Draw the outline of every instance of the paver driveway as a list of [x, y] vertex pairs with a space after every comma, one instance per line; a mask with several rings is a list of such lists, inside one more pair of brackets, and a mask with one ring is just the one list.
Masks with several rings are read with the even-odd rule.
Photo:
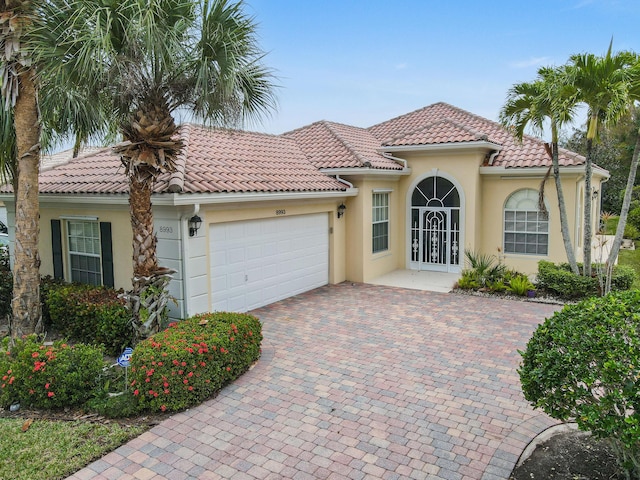
[[263, 322], [263, 356], [254, 368], [205, 404], [174, 416], [71, 477], [75, 479], [176, 479], [191, 478], [269, 479], [364, 478], [507, 479], [525, 445], [554, 421], [530, 408], [521, 395], [516, 369], [520, 359], [516, 349], [522, 349], [538, 323], [553, 313], [557, 306], [358, 284], [331, 285], [254, 311]]

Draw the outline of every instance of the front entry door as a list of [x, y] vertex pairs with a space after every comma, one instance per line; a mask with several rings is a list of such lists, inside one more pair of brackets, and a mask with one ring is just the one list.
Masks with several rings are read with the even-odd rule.
[[452, 182], [439, 176], [426, 177], [416, 187], [412, 193], [412, 200], [410, 220], [410, 269], [425, 270], [460, 273], [461, 206], [459, 192]]
[[412, 260], [417, 264], [418, 270], [427, 270], [449, 272], [458, 270], [459, 260], [459, 209], [442, 207], [424, 207], [419, 209], [412, 215], [414, 219], [418, 218], [418, 223], [413, 225]]

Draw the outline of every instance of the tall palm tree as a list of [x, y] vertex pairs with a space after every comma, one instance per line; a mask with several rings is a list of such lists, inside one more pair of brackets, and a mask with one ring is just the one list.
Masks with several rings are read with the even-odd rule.
[[[175, 171], [177, 158], [183, 146], [173, 117], [177, 110], [186, 111], [210, 125], [238, 126], [269, 112], [275, 103], [273, 76], [262, 64], [263, 53], [256, 43], [256, 26], [253, 19], [244, 13], [242, 1], [235, 3], [225, 0], [67, 0], [74, 15], [44, 5], [46, 24], [39, 32], [42, 48], [38, 57], [54, 74], [62, 70], [75, 89], [89, 93], [88, 98], [103, 99], [94, 106], [108, 111], [107, 117], [116, 121], [123, 140], [113, 150], [120, 155], [129, 179], [130, 210], [133, 235], [133, 294], [140, 296], [150, 280], [163, 272], [157, 263], [151, 196], [158, 174]], [[57, 49], [43, 48], [55, 44]]]
[[[25, 39], [34, 22], [34, 3], [27, 0], [1, 0], [0, 5], [0, 79], [2, 83], [3, 121], [3, 131], [16, 141], [14, 146], [8, 145], [4, 148], [2, 171], [14, 171], [14, 189], [16, 201], [15, 236], [11, 333], [13, 338], [39, 331], [41, 319], [39, 289], [39, 262], [38, 246], [39, 236], [38, 213], [39, 209], [38, 188], [38, 179], [40, 155], [40, 119], [38, 103], [36, 73]], [[17, 155], [11, 167], [6, 162], [13, 154]]]
[[636, 127], [636, 140], [628, 175], [618, 223], [614, 239], [606, 264], [607, 271], [605, 287], [603, 293], [609, 293], [611, 289], [611, 284], [613, 268], [619, 253], [627, 221], [627, 218], [631, 203], [633, 189], [635, 182], [639, 162], [640, 150], [640, 114], [637, 109], [635, 104], [640, 100], [640, 59], [636, 54], [635, 61], [628, 71], [629, 75], [629, 103], [628, 107], [631, 111], [631, 115]]
[[575, 90], [563, 81], [565, 69], [544, 67], [538, 70], [538, 75], [535, 81], [516, 84], [509, 90], [506, 102], [500, 113], [500, 119], [503, 125], [510, 129], [518, 140], [522, 141], [528, 127], [532, 129], [535, 133], [542, 134], [547, 121], [551, 129], [551, 142], [547, 146], [547, 151], [551, 158], [560, 215], [561, 231], [568, 263], [575, 274], [579, 273], [578, 267], [572, 242], [570, 237], [568, 219], [560, 175], [559, 160], [559, 130], [564, 124], [572, 122], [575, 114]]
[[626, 111], [630, 103], [630, 67], [635, 63], [635, 55], [629, 52], [612, 53], [612, 41], [605, 56], [598, 56], [590, 53], [584, 54], [572, 55], [567, 66], [568, 82], [576, 89], [577, 99], [588, 107], [586, 146], [585, 177], [584, 206], [585, 212], [583, 238], [583, 259], [584, 265], [583, 272], [584, 276], [591, 276], [592, 212], [592, 187], [593, 145], [597, 140], [598, 130], [601, 122], [614, 124]]

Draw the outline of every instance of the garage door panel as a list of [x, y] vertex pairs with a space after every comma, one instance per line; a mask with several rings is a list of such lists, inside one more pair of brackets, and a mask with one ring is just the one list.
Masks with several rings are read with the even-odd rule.
[[212, 289], [211, 296], [214, 310], [246, 311], [328, 284], [328, 214], [314, 214], [210, 225], [210, 245]]

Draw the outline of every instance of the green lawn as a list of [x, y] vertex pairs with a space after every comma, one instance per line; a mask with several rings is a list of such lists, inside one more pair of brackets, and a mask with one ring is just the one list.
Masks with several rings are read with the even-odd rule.
[[23, 433], [22, 429], [25, 419], [0, 418], [0, 480], [64, 479], [96, 459], [111, 451], [128, 440], [137, 436], [145, 431], [147, 427], [124, 427], [116, 423], [104, 424], [84, 422], [37, 420]]

